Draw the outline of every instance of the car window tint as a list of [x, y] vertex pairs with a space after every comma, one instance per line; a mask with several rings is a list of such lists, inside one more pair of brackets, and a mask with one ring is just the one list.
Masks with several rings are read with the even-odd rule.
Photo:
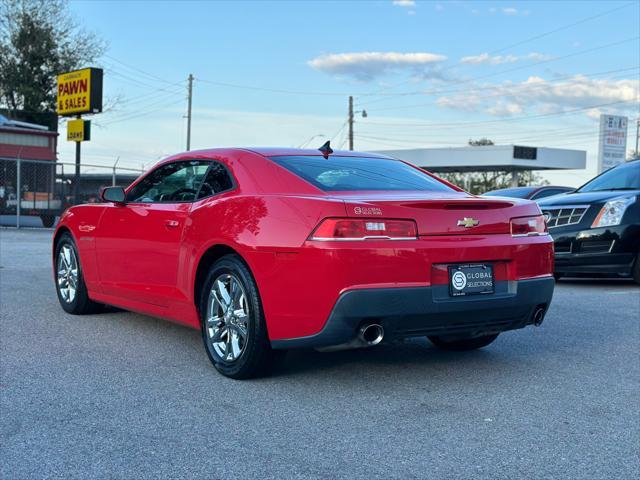
[[131, 202], [156, 203], [175, 203], [195, 200], [204, 176], [209, 166], [209, 162], [197, 161], [187, 161], [185, 162], [177, 162], [164, 165], [151, 172], [138, 183], [127, 195], [127, 201]]
[[202, 183], [198, 197], [198, 199], [207, 197], [231, 189], [233, 185], [230, 175], [226, 168], [220, 162], [212, 162], [210, 167]]
[[559, 194], [566, 192], [570, 190], [562, 189], [546, 189], [541, 191], [540, 191], [533, 195], [532, 199], [539, 199]]
[[328, 191], [405, 190], [452, 191], [450, 187], [425, 173], [398, 160], [379, 158], [332, 156], [326, 159], [318, 156], [282, 156], [270, 158], [291, 172], [309, 182], [322, 190]]
[[534, 188], [517, 187], [519, 188], [507, 189], [503, 189], [491, 191], [485, 193], [482, 195], [491, 196], [503, 196], [511, 198], [527, 198]]
[[577, 191], [578, 193], [596, 191], [619, 190], [627, 190], [640, 189], [640, 160], [635, 160], [627, 163], [621, 164], [604, 172], [581, 187]]

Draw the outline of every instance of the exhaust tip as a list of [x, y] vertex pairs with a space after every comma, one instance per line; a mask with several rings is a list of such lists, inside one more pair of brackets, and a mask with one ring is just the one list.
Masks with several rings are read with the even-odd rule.
[[535, 326], [539, 326], [543, 323], [544, 317], [545, 312], [546, 310], [544, 306], [537, 306], [535, 310], [532, 319], [533, 319], [533, 323]]
[[360, 330], [360, 338], [368, 345], [373, 346], [379, 344], [383, 340], [384, 336], [384, 330], [382, 326], [378, 324], [368, 324], [370, 325], [363, 326]]

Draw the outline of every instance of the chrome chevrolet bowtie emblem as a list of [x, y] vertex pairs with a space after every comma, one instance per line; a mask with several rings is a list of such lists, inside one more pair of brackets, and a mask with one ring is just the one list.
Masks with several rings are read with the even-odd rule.
[[479, 221], [473, 218], [465, 217], [462, 219], [457, 221], [457, 226], [463, 226], [466, 228], [470, 228], [478, 225]]

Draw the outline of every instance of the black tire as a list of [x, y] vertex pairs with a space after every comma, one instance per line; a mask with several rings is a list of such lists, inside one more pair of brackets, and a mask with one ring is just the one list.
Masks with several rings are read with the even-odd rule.
[[44, 227], [46, 228], [50, 228], [54, 226], [55, 220], [55, 216], [51, 215], [41, 215], [40, 218]]
[[[56, 291], [61, 307], [68, 313], [76, 315], [95, 313], [102, 309], [102, 305], [93, 301], [89, 298], [88, 293], [84, 279], [79, 255], [73, 238], [69, 233], [65, 232], [59, 238], [56, 244], [55, 249], [54, 263], [55, 267], [54, 277], [56, 286]], [[77, 264], [77, 277], [75, 294], [71, 300], [66, 299], [62, 293], [60, 284], [58, 280], [58, 273], [61, 267], [60, 253], [64, 247], [70, 248], [75, 256]]]
[[467, 351], [482, 348], [490, 344], [497, 338], [499, 334], [493, 334], [476, 337], [449, 340], [445, 337], [435, 336], [428, 336], [428, 339], [436, 346], [441, 349], [449, 351]]
[[638, 253], [635, 260], [635, 264], [633, 270], [633, 278], [635, 282], [639, 285], [640, 285], [640, 253]]
[[[201, 330], [206, 353], [215, 368], [224, 376], [235, 379], [246, 379], [269, 375], [275, 363], [285, 355], [284, 351], [272, 349], [269, 341], [266, 324], [260, 297], [257, 286], [251, 272], [239, 256], [231, 254], [221, 258], [213, 264], [209, 271], [203, 286], [200, 302]], [[214, 347], [211, 337], [213, 330], [209, 330], [211, 323], [207, 322], [207, 310], [211, 291], [215, 280], [233, 275], [234, 280], [240, 283], [246, 298], [245, 302], [249, 311], [246, 317], [246, 338], [243, 342], [242, 350], [238, 357], [231, 361], [227, 361]], [[217, 327], [224, 331], [225, 326]], [[222, 320], [219, 324], [227, 320]]]

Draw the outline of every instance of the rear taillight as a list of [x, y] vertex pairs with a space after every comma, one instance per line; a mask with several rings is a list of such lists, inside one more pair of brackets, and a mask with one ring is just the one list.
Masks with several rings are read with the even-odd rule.
[[368, 240], [413, 240], [417, 238], [417, 228], [415, 222], [411, 220], [379, 219], [358, 219], [336, 218], [329, 218], [322, 221], [310, 236], [310, 240], [323, 241], [345, 241]]
[[511, 218], [511, 232], [512, 236], [525, 236], [546, 235], [548, 232], [545, 220], [542, 215], [538, 215], [534, 216]]

